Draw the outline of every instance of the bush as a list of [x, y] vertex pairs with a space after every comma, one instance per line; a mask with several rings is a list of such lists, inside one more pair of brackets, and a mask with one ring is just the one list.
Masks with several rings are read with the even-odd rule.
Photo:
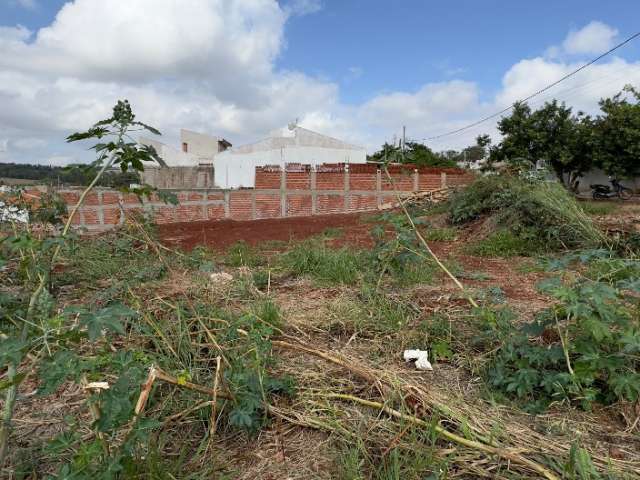
[[[637, 280], [640, 263], [635, 260], [606, 259], [599, 255], [583, 257], [592, 264], [585, 275], [564, 282], [557, 276], [540, 285], [541, 290], [557, 300], [556, 304], [540, 313], [534, 321], [516, 328], [511, 321], [492, 324], [490, 328], [501, 340], [501, 345], [493, 358], [487, 373], [490, 384], [503, 394], [525, 404], [530, 411], [539, 411], [558, 401], [577, 402], [587, 410], [595, 400], [606, 405], [623, 400], [634, 402], [640, 397], [640, 356], [640, 318], [637, 299], [631, 291], [640, 292], [640, 284]], [[622, 274], [621, 265], [627, 269]]]
[[484, 215], [494, 216], [496, 225], [535, 247], [543, 245], [546, 250], [554, 250], [579, 247], [592, 247], [605, 242], [605, 236], [594, 224], [590, 217], [584, 212], [574, 197], [558, 183], [537, 180], [529, 181], [510, 176], [491, 176], [480, 178], [464, 190], [455, 195], [449, 203], [449, 219], [454, 224], [462, 224], [479, 218]]

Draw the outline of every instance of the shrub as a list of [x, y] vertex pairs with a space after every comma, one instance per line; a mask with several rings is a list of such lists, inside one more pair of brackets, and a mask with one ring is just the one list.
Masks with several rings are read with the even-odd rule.
[[[640, 291], [636, 268], [628, 266], [627, 274], [620, 274], [619, 262], [612, 258], [607, 275], [599, 276], [599, 281], [582, 276], [563, 282], [558, 276], [540, 284], [540, 289], [557, 300], [556, 304], [540, 313], [533, 322], [515, 328], [510, 321], [492, 325], [491, 329], [503, 340], [487, 372], [490, 384], [507, 396], [524, 403], [529, 410], [537, 411], [545, 409], [552, 401], [578, 402], [587, 410], [594, 400], [608, 405], [620, 400], [636, 401], [640, 396], [640, 356], [640, 327], [638, 303], [631, 290]], [[595, 256], [596, 269], [601, 271], [608, 260]]]

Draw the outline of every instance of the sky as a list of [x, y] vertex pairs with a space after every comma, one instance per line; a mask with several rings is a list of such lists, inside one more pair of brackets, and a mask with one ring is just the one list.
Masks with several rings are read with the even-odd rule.
[[[424, 140], [466, 125], [506, 107], [559, 78], [640, 30], [640, 3], [636, 0], [539, 0], [533, 3], [496, 0], [241, 0], [0, 0], [0, 161], [59, 165], [92, 159], [86, 145], [65, 144], [65, 136], [108, 116], [117, 99], [128, 98], [139, 119], [162, 130], [161, 142], [177, 145], [180, 127], [220, 136], [238, 145], [264, 138], [269, 132], [297, 119], [301, 126], [376, 150], [384, 142], [399, 138], [404, 124], [409, 140], [424, 141], [435, 151], [472, 145], [477, 135], [487, 133], [499, 142], [495, 120], [454, 135]], [[626, 84], [640, 85], [640, 38], [530, 102], [534, 108], [555, 97], [577, 110], [596, 114], [600, 98], [613, 95]]]

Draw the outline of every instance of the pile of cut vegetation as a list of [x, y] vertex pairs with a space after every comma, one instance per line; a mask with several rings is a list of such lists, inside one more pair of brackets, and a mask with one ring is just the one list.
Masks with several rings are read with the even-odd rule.
[[[454, 195], [449, 202], [448, 213], [450, 222], [457, 225], [467, 224], [482, 219], [488, 228], [481, 228], [485, 239], [476, 246], [481, 250], [496, 249], [522, 255], [545, 251], [596, 247], [607, 240], [604, 234], [583, 210], [573, 196], [559, 183], [550, 181], [525, 179], [509, 175], [481, 177], [468, 187]], [[481, 251], [476, 253], [491, 253]]]

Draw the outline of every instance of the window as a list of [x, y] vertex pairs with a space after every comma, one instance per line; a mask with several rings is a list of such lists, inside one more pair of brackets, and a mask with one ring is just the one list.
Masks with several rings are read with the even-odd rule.
[[188, 152], [188, 146], [187, 142], [183, 142], [182, 145], [182, 151], [186, 153]]

